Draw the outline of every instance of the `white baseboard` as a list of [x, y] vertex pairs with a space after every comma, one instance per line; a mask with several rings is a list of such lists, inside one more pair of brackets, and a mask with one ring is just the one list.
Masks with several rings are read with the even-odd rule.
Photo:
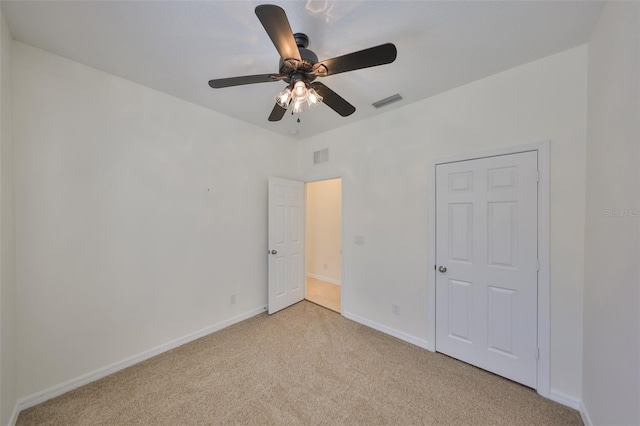
[[587, 410], [583, 402], [581, 400], [579, 411], [585, 426], [593, 426], [593, 422], [591, 420]]
[[229, 319], [207, 327], [156, 347], [72, 379], [46, 389], [23, 398], [19, 399], [14, 410], [15, 418], [12, 416], [13, 423], [9, 424], [14, 425], [20, 411], [29, 408], [82, 386], [102, 378], [165, 352], [227, 327], [262, 313], [266, 311], [267, 307], [263, 306]]
[[351, 313], [343, 311], [342, 314], [344, 317], [379, 331], [397, 338], [404, 341], [425, 349], [428, 349], [428, 341], [394, 329]]
[[551, 389], [549, 395], [549, 399], [556, 402], [573, 409], [580, 411], [581, 405], [581, 401], [574, 397], [563, 393], [553, 389]]
[[316, 279], [330, 283], [338, 285], [342, 285], [340, 280], [336, 280], [331, 278], [316, 274], [311, 273], [307, 273], [306, 276], [312, 278]]
[[15, 426], [20, 410], [18, 402], [15, 403], [13, 411], [9, 420], [8, 426]]

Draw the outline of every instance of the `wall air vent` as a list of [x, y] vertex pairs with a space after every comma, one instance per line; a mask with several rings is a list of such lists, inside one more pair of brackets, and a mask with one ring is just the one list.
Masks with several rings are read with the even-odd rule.
[[380, 108], [395, 102], [397, 102], [403, 99], [401, 95], [399, 94], [395, 94], [386, 98], [385, 98], [373, 103], [372, 105], [377, 108]]
[[313, 152], [313, 164], [317, 164], [321, 163], [328, 162], [329, 158], [329, 153], [328, 148], [326, 148], [321, 150]]

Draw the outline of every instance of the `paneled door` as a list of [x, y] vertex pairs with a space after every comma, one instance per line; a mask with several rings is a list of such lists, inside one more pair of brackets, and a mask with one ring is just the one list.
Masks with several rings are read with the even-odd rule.
[[538, 276], [537, 233], [537, 184], [538, 180], [537, 151], [526, 152], [436, 165], [436, 350], [528, 386], [535, 388], [537, 375], [537, 284]]
[[304, 182], [272, 177], [269, 180], [268, 207], [268, 241], [269, 245], [268, 278], [268, 313], [272, 314], [304, 299], [304, 221]]

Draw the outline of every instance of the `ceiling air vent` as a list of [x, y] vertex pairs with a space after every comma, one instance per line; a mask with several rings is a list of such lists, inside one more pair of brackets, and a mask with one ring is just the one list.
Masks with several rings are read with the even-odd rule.
[[401, 95], [399, 94], [395, 94], [393, 95], [373, 103], [372, 105], [377, 108], [380, 108], [395, 102], [397, 102], [403, 99]]
[[329, 153], [328, 148], [326, 148], [321, 150], [313, 152], [313, 164], [317, 164], [321, 163], [328, 162], [329, 158]]

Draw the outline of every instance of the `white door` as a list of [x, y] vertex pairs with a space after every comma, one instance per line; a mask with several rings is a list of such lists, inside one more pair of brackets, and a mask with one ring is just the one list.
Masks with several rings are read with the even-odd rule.
[[437, 262], [436, 283], [436, 350], [528, 386], [535, 388], [537, 373], [537, 274], [538, 267], [537, 244], [537, 151], [528, 152], [436, 165], [436, 258]]
[[268, 267], [269, 271], [268, 286], [268, 313], [272, 314], [302, 300], [304, 296], [304, 238], [303, 208], [304, 204], [304, 183], [296, 181], [271, 177], [269, 181], [268, 230], [269, 256]]

